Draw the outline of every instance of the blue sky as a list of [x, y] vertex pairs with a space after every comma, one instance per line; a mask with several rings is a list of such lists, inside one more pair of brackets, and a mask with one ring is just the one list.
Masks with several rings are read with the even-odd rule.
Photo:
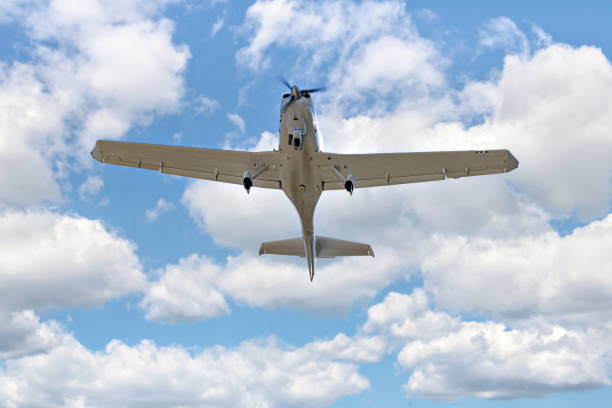
[[[537, 3], [386, 1], [374, 2], [277, 0], [233, 3], [225, 1], [10, 1], [0, 4], [0, 338], [0, 406], [161, 406], [361, 407], [378, 406], [609, 406], [612, 321], [612, 214], [612, 136], [612, 72], [606, 2], [590, 2], [588, 8], [571, 2]], [[240, 186], [193, 180], [94, 162], [88, 153], [97, 138], [228, 149], [271, 150], [276, 143], [282, 76], [302, 87], [327, 86], [327, 91], [314, 97], [326, 150], [347, 153], [510, 148], [521, 166], [510, 174], [419, 184], [326, 193], [319, 203], [314, 223], [320, 235], [371, 243], [377, 258], [321, 260], [312, 284], [303, 259], [257, 256], [260, 243], [300, 235], [298, 216], [282, 192], [254, 189], [248, 196]]]

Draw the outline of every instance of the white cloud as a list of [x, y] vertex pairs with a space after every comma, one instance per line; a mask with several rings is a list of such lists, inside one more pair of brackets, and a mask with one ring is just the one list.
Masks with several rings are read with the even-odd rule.
[[392, 344], [403, 346], [397, 357], [399, 365], [410, 371], [409, 378], [403, 389], [412, 397], [451, 400], [466, 398], [503, 399], [526, 397], [541, 397], [554, 392], [603, 387], [609, 385], [606, 355], [608, 347], [603, 347], [593, 339], [602, 334], [568, 330], [559, 326], [540, 328], [513, 329], [501, 323], [489, 322], [462, 321], [443, 312], [432, 311], [429, 307], [427, 297], [422, 289], [415, 289], [411, 295], [390, 292], [384, 301], [371, 307], [368, 312], [368, 319], [362, 328], [365, 332], [382, 334], [388, 336]]
[[454, 331], [460, 327], [460, 319], [441, 312], [430, 311], [428, 298], [424, 290], [419, 288], [414, 290], [409, 296], [395, 292], [389, 292], [382, 302], [372, 306], [368, 309], [368, 319], [362, 328], [364, 332], [385, 334], [393, 339], [416, 339], [427, 340], [442, 337], [450, 332]]
[[398, 356], [398, 362], [403, 367], [411, 369], [412, 373], [404, 388], [410, 396], [449, 400], [470, 397], [476, 398], [499, 399], [526, 397], [540, 397], [555, 392], [604, 387], [610, 384], [605, 363], [600, 351], [596, 350], [578, 334], [559, 327], [545, 334], [532, 330], [508, 330], [503, 324], [474, 322], [463, 323], [460, 331], [429, 341], [417, 341], [407, 344]]
[[386, 340], [381, 336], [370, 336], [372, 337], [358, 336], [350, 337], [340, 333], [331, 340], [326, 341], [321, 340], [310, 343], [304, 346], [304, 351], [309, 354], [317, 356], [323, 356], [332, 359], [341, 359], [347, 361], [371, 363], [379, 361], [386, 349]]
[[612, 192], [612, 180], [607, 176], [612, 169], [607, 158], [612, 150], [612, 142], [607, 133], [611, 125], [612, 103], [607, 96], [612, 88], [612, 66], [599, 49], [592, 47], [575, 48], [560, 44], [554, 44], [537, 52], [530, 58], [507, 56], [499, 79], [488, 82], [468, 84], [464, 93], [474, 105], [489, 106], [484, 112], [491, 116], [483, 125], [474, 127], [469, 131], [473, 137], [483, 140], [489, 139], [496, 145], [504, 145], [511, 148], [522, 164], [513, 179], [514, 183], [537, 204], [550, 211], [566, 214], [576, 212], [581, 218], [588, 219], [604, 215], [609, 211]]
[[[238, 304], [269, 309], [286, 308], [309, 310], [321, 314], [340, 314], [346, 312], [357, 299], [372, 297], [381, 289], [396, 279], [401, 270], [401, 262], [393, 255], [380, 250], [375, 260], [368, 258], [337, 259], [332, 262], [319, 262], [315, 282], [309, 282], [306, 265], [303, 259], [290, 260], [282, 257], [274, 259], [256, 256], [256, 252], [242, 255], [236, 258], [229, 257], [225, 264], [219, 265], [204, 257], [192, 256], [182, 259], [175, 265], [167, 265], [157, 281], [151, 284], [141, 304], [147, 311], [147, 318], [160, 320], [177, 321], [202, 320], [229, 313], [227, 298]], [[334, 296], [340, 289], [344, 296]]]
[[438, 56], [434, 49], [432, 44], [414, 34], [414, 38], [410, 41], [388, 35], [378, 37], [365, 45], [347, 65], [346, 70], [338, 73], [342, 78], [338, 86], [342, 89], [348, 89], [355, 92], [381, 87], [399, 87], [403, 88], [417, 85], [439, 87], [446, 82], [443, 75], [431, 60]]
[[220, 105], [218, 101], [214, 99], [204, 96], [200, 96], [195, 100], [195, 104], [194, 109], [196, 115], [204, 113], [208, 114], [214, 112]]
[[16, 64], [10, 67], [0, 63], [0, 156], [3, 171], [0, 171], [0, 205], [18, 207], [44, 200], [55, 201], [60, 200], [60, 189], [55, 180], [54, 170], [48, 157], [64, 149], [63, 140], [66, 135], [66, 129], [60, 119], [67, 111], [64, 101], [58, 100], [44, 91], [44, 86], [37, 80], [35, 71], [30, 67], [22, 64]]
[[[195, 181], [190, 184], [185, 191], [181, 201], [188, 209], [193, 219], [220, 245], [246, 249], [254, 252], [259, 249], [259, 240], [271, 237], [295, 236], [299, 235], [299, 226], [297, 214], [289, 201], [282, 192], [277, 190], [259, 189], [248, 195], [241, 186], [202, 181]], [[268, 232], [265, 236], [260, 235], [262, 231]], [[269, 220], [276, 220], [272, 224]]]
[[82, 199], [87, 199], [92, 196], [97, 195], [100, 191], [104, 184], [102, 178], [98, 176], [88, 176], [88, 177], [79, 188], [79, 194]]
[[181, 259], [177, 265], [168, 265], [163, 272], [160, 272], [160, 279], [151, 285], [141, 303], [142, 307], [147, 308], [146, 318], [170, 321], [201, 320], [229, 313], [229, 308], [223, 295], [216, 286], [222, 269], [209, 259], [193, 255], [189, 257]]
[[562, 237], [555, 232], [517, 238], [492, 240], [484, 238], [469, 239], [462, 237], [439, 239], [434, 252], [423, 261], [423, 273], [425, 286], [433, 295], [438, 305], [456, 310], [491, 313], [509, 318], [525, 318], [533, 316], [540, 316], [565, 323], [592, 324], [608, 321], [612, 307], [612, 279], [608, 273], [612, 268], [612, 261], [607, 250], [612, 246], [612, 215], [608, 215], [605, 219], [574, 230], [572, 234]]
[[[216, 346], [192, 353], [179, 346], [160, 347], [147, 339], [132, 347], [116, 340], [109, 343], [104, 351], [92, 353], [73, 339], [69, 338], [47, 353], [7, 361], [6, 367], [0, 369], [0, 398], [10, 406], [54, 407], [75, 406], [91, 406], [102, 407], [155, 405], [161, 407], [191, 406], [244, 407], [260, 406], [271, 407], [297, 406], [308, 407], [327, 406], [343, 396], [359, 393], [369, 387], [369, 382], [359, 374], [355, 365], [329, 353], [329, 348], [312, 342], [300, 348], [284, 345], [273, 339], [244, 342], [234, 348]], [[332, 343], [345, 340], [336, 338]]]
[[479, 31], [480, 37], [480, 45], [491, 48], [498, 47], [503, 47], [507, 53], [511, 53], [515, 52], [527, 54], [530, 52], [530, 45], [525, 35], [516, 25], [512, 20], [506, 17], [499, 17], [488, 20]]
[[113, 298], [144, 290], [146, 280], [132, 244], [108, 231], [100, 222], [75, 216], [61, 215], [49, 212], [6, 212], [0, 215], [0, 256], [3, 266], [0, 272], [0, 310], [9, 311], [55, 307], [88, 306], [100, 305]]
[[0, 65], [0, 117], [0, 156], [7, 170], [1, 172], [7, 178], [1, 182], [0, 198], [4, 206], [23, 207], [45, 201], [56, 201], [61, 199], [57, 179], [67, 176], [62, 169], [71, 169], [75, 160], [82, 166], [90, 163], [88, 152], [96, 138], [118, 138], [135, 124], [149, 124], [152, 114], [176, 110], [183, 95], [183, 74], [189, 54], [188, 48], [172, 44], [173, 24], [167, 19], [152, 20], [166, 2], [101, 2], [94, 0], [78, 5], [65, 1], [3, 3], [4, 14], [19, 18], [32, 42], [33, 62], [28, 65], [17, 62]]
[[223, 26], [224, 24], [224, 19], [220, 17], [218, 17], [211, 29], [210, 38], [214, 37]]
[[[320, 3], [290, 0], [275, 0], [271, 1], [258, 1], [248, 8], [243, 28], [251, 35], [248, 46], [239, 50], [236, 56], [238, 61], [254, 69], [265, 67], [269, 62], [265, 55], [266, 51], [273, 46], [288, 47], [298, 47], [315, 52], [308, 57], [315, 61], [329, 57], [330, 48], [342, 43], [350, 45], [369, 37], [373, 37], [383, 32], [388, 32], [397, 27], [391, 27], [398, 18], [405, 16], [403, 3], [395, 2], [384, 2], [378, 3], [368, 2], [357, 5], [344, 1]], [[292, 24], [292, 30], [286, 30], [287, 24]]]
[[245, 134], [245, 122], [243, 118], [239, 115], [236, 113], [228, 113], [227, 115], [227, 119], [231, 121], [239, 130], [241, 134]]
[[538, 25], [532, 24], [531, 27], [532, 30], [536, 36], [538, 45], [542, 47], [547, 47], [551, 45], [553, 43], [552, 36], [546, 32], [543, 28], [539, 27]]
[[[274, 49], [282, 49], [286, 55], [295, 55], [295, 65], [286, 69], [298, 70], [298, 76], [316, 78], [320, 73], [319, 69], [325, 61], [332, 64], [326, 75], [329, 85], [329, 92], [321, 96], [327, 109], [357, 109], [356, 102], [363, 100], [366, 93], [373, 93], [378, 96], [410, 94], [413, 99], [426, 93], [432, 88], [439, 89], [446, 81], [441, 71], [447, 61], [439, 55], [433, 42], [420, 37], [405, 9], [405, 4], [399, 1], [367, 2], [357, 4], [342, 0], [322, 3], [293, 0], [257, 1], [248, 9], [242, 30], [250, 36], [248, 44], [236, 53], [237, 62], [255, 70], [267, 69]], [[390, 103], [385, 98], [379, 98], [379, 105]], [[293, 22], [291, 31], [284, 29], [289, 22]]]
[[173, 203], [169, 202], [162, 198], [159, 198], [155, 206], [155, 207], [145, 210], [145, 217], [148, 222], [153, 222], [157, 220], [161, 214], [165, 213], [171, 210], [175, 207]]
[[[305, 309], [321, 314], [341, 314], [346, 312], [356, 300], [371, 298], [380, 290], [402, 275], [404, 265], [394, 252], [381, 249], [377, 251], [375, 259], [368, 257], [341, 258], [329, 260], [319, 260], [317, 264], [316, 279], [311, 283], [307, 277], [307, 269], [304, 259], [298, 258], [292, 259], [270, 256], [259, 257], [250, 254], [228, 259], [220, 286], [224, 293], [238, 303], [270, 309], [277, 308]], [[343, 296], [336, 296], [341, 291]]]
[[248, 99], [248, 93], [250, 89], [254, 84], [254, 82], [252, 81], [243, 86], [239, 89], [236, 105], [237, 108], [243, 106], [247, 103]]
[[0, 360], [5, 360], [38, 353], [45, 352], [59, 345], [65, 339], [65, 335], [62, 331], [58, 324], [52, 321], [47, 323], [40, 323], [39, 318], [31, 310], [14, 312], [13, 313], [0, 312]]

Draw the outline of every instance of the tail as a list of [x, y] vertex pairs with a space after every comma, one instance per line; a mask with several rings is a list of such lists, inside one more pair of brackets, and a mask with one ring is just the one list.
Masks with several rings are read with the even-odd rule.
[[314, 258], [332, 258], [340, 256], [375, 256], [372, 247], [368, 244], [366, 244], [317, 236], [313, 240], [313, 235], [309, 234], [302, 238], [297, 238], [268, 242], [262, 244], [259, 251], [259, 255], [266, 254], [272, 254], [307, 257], [310, 280], [312, 281], [314, 277]]
[[[360, 243], [330, 238], [320, 236], [316, 236], [315, 253], [316, 258], [333, 258], [341, 256], [375, 256], [373, 249], [369, 244]], [[284, 255], [306, 257], [304, 242], [303, 238], [293, 238], [289, 239], [262, 243], [259, 251], [259, 255], [268, 254]]]

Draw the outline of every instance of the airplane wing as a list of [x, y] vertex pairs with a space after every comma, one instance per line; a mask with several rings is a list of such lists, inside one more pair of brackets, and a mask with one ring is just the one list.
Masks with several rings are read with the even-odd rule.
[[508, 172], [518, 167], [518, 161], [509, 151], [505, 150], [399, 153], [359, 154], [335, 154], [321, 152], [317, 159], [317, 164], [323, 175], [323, 190], [344, 189], [344, 181], [338, 173], [347, 178], [349, 174], [353, 174], [353, 183], [357, 188], [442, 180], [449, 178], [455, 178]]
[[279, 152], [253, 152], [197, 148], [99, 140], [91, 153], [92, 157], [101, 162], [153, 170], [175, 175], [238, 184], [242, 184], [244, 172], [248, 170], [254, 179], [253, 184], [257, 187], [281, 189], [278, 169], [281, 157]]

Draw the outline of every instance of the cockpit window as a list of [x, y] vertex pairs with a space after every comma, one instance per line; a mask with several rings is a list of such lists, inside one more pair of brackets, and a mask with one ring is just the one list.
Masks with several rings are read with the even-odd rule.
[[282, 95], [282, 98], [286, 98], [290, 96], [290, 94], [288, 93], [286, 93]]

